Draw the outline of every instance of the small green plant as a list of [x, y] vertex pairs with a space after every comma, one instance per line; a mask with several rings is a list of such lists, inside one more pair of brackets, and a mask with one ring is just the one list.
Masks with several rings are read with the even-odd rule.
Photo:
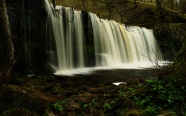
[[82, 105], [83, 106], [81, 107], [85, 109], [89, 107], [89, 104], [86, 104], [86, 103]]
[[145, 97], [142, 99], [138, 97], [135, 97], [136, 105], [140, 107], [144, 107], [148, 102], [149, 104], [150, 99], [151, 101], [152, 96], [148, 96], [142, 95]]
[[97, 98], [93, 99], [92, 100], [92, 101], [88, 103], [80, 101], [79, 100], [79, 105], [85, 110], [91, 108], [89, 107], [98, 108], [99, 107], [99, 103], [97, 99]]
[[119, 95], [122, 96], [126, 97], [127, 96], [125, 92], [121, 90], [119, 90]]
[[154, 114], [152, 115], [159, 113], [157, 112], [163, 109], [161, 107], [151, 106], [146, 106], [148, 107], [144, 110], [149, 114]]
[[106, 110], [111, 110], [112, 108], [110, 103], [105, 103], [103, 107], [105, 111]]
[[64, 110], [64, 108], [61, 103], [62, 102], [56, 102], [56, 104], [55, 102], [53, 106], [55, 110], [55, 111], [59, 111], [59, 112]]
[[145, 110], [146, 112], [152, 114], [156, 114], [156, 108], [153, 106], [147, 106], [147, 108]]
[[97, 99], [93, 99], [90, 104], [92, 106], [95, 108], [98, 108], [99, 107], [99, 103]]
[[157, 112], [155, 106], [147, 106], [148, 107], [144, 110], [148, 113], [151, 114], [156, 114]]
[[130, 92], [134, 94], [136, 91], [134, 88], [128, 88]]
[[91, 106], [89, 104], [81, 101], [79, 101], [79, 105], [84, 109], [87, 109]]
[[53, 105], [54, 110], [60, 112], [64, 110], [65, 108], [64, 109], [63, 104], [67, 102], [68, 100], [69, 99], [64, 99], [66, 100], [58, 101], [55, 103]]

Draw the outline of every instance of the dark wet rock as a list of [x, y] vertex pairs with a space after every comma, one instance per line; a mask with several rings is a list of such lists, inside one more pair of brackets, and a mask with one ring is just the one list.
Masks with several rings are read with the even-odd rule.
[[66, 111], [76, 111], [81, 109], [81, 106], [78, 104], [72, 99], [69, 99], [71, 100], [67, 100], [69, 101], [65, 104], [64, 105]]
[[79, 94], [76, 96], [74, 96], [74, 99], [77, 101], [85, 102], [85, 103], [92, 100], [95, 96], [96, 95], [86, 92], [85, 93]]
[[115, 109], [126, 108], [134, 108], [135, 106], [134, 102], [129, 99], [130, 98], [124, 97], [120, 97], [122, 98], [118, 98], [115, 102], [116, 105], [115, 106], [114, 105]]
[[107, 86], [113, 86], [113, 83], [108, 82], [103, 85]]
[[122, 84], [121, 84], [118, 86], [119, 88], [124, 90], [128, 88], [126, 84], [124, 83]]
[[[144, 114], [144, 110], [137, 110], [133, 109], [128, 111], [125, 113], [119, 115], [122, 116], [122, 115], [125, 116], [147, 116]], [[121, 111], [120, 113], [122, 113]]]
[[128, 79], [126, 83], [127, 83], [127, 86], [136, 85], [140, 84], [140, 83], [138, 78], [131, 78], [129, 79]]

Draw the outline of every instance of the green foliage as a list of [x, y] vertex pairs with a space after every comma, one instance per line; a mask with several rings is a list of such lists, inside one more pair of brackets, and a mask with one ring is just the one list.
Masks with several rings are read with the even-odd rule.
[[89, 104], [86, 104], [86, 103], [82, 105], [83, 110], [84, 109], [89, 108]]
[[155, 107], [153, 106], [147, 106], [147, 107], [145, 111], [151, 114], [156, 114], [156, 112], [157, 112]]
[[149, 114], [153, 114], [152, 115], [159, 113], [157, 112], [163, 109], [161, 107], [153, 106], [149, 106], [151, 105], [147, 106], [148, 107], [144, 110]]
[[100, 106], [98, 100], [97, 99], [93, 99], [90, 104], [92, 107], [97, 108]]
[[124, 91], [120, 90], [119, 91], [119, 95], [122, 96], [126, 97], [127, 95]]
[[94, 98], [91, 102], [87, 103], [80, 101], [79, 100], [79, 105], [84, 109], [89, 109], [91, 107], [95, 108], [99, 108], [99, 106], [100, 106], [98, 101], [96, 97], [95, 100]]
[[90, 107], [89, 103], [84, 103], [86, 102], [79, 101], [79, 105], [84, 109], [88, 109]]
[[[150, 114], [156, 114], [163, 109], [165, 109], [170, 108], [176, 104], [182, 103], [184, 102], [183, 93], [176, 90], [177, 89], [172, 86], [170, 87], [164, 87], [164, 83], [162, 81], [152, 80], [146, 80], [145, 88], [146, 88], [148, 94], [143, 94], [137, 97], [138, 96], [134, 96], [135, 104], [141, 108], [146, 108], [145, 111]], [[160, 106], [157, 106], [158, 105]]]
[[[119, 91], [119, 95], [122, 96], [127, 97], [127, 95], [128, 93], [128, 97], [132, 97], [135, 96], [135, 95], [137, 91], [136, 92], [135, 88], [129, 87], [128, 89], [127, 87], [127, 91], [126, 89], [127, 93], [126, 92], [122, 91], [122, 90]], [[130, 94], [130, 95], [129, 96], [129, 94]]]
[[136, 90], [133, 88], [128, 88], [131, 93], [134, 94], [136, 93]]
[[103, 107], [105, 111], [106, 110], [111, 110], [112, 108], [110, 103], [105, 103]]
[[152, 97], [153, 96], [145, 96], [144, 94], [142, 95], [146, 97], [143, 99], [138, 98], [140, 97], [135, 97], [135, 101], [137, 102], [135, 102], [137, 106], [143, 107], [148, 103], [149, 103]]
[[58, 102], [54, 104], [54, 107], [55, 111], [63, 111], [64, 109], [64, 108], [60, 102]]
[[64, 99], [66, 100], [58, 101], [57, 102], [53, 104], [53, 107], [55, 111], [60, 112], [64, 110], [65, 108], [64, 109], [63, 104], [67, 102], [68, 100], [69, 99]]

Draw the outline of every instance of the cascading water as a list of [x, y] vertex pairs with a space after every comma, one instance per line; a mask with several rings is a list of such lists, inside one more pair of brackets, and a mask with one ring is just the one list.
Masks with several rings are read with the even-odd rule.
[[[119, 68], [124, 66], [127, 64], [140, 64], [145, 65], [146, 61], [151, 64], [152, 61], [162, 60], [162, 56], [156, 41], [153, 34], [153, 31], [145, 28], [135, 27], [137, 26], [127, 28], [123, 25], [111, 20], [106, 20], [98, 18], [94, 13], [88, 13], [89, 20], [88, 20], [91, 24], [91, 28], [93, 37], [85, 37], [85, 26], [83, 18], [81, 11], [76, 11], [68, 7], [56, 6], [54, 11], [53, 6], [46, 0], [45, 1], [45, 6], [48, 13], [48, 26], [49, 30], [46, 32], [50, 34], [50, 39], [55, 39], [55, 49], [49, 51], [53, 53], [56, 50], [57, 53], [52, 55], [58, 61], [51, 61], [51, 65], [55, 68], [56, 72], [55, 74], [63, 75], [66, 71], [72, 73], [73, 71], [77, 72], [80, 69], [91, 69], [87, 67], [106, 67]], [[93, 43], [86, 45], [90, 38], [93, 38]], [[90, 65], [86, 62], [93, 62], [94, 65]], [[87, 58], [87, 55], [91, 55], [91, 60]]]

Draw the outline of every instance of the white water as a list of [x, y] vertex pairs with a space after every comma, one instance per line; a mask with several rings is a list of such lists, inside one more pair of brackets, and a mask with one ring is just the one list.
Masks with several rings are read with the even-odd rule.
[[111, 20], [106, 20], [98, 18], [94, 13], [88, 13], [92, 26], [94, 41], [94, 51], [95, 67], [90, 67], [86, 65], [86, 56], [85, 41], [89, 39], [84, 37], [83, 23], [82, 16], [82, 11], [76, 11], [68, 7], [56, 6], [56, 11], [55, 12], [51, 4], [49, 4], [47, 0], [45, 0], [45, 6], [48, 13], [48, 24], [50, 31], [48, 31], [53, 35], [51, 39], [55, 39], [56, 49], [57, 55], [57, 64], [51, 62], [51, 65], [55, 68], [56, 72], [55, 74], [60, 75], [67, 75], [91, 72], [89, 71], [100, 69], [127, 68], [147, 68], [152, 67], [153, 62], [157, 62], [162, 60], [162, 56], [156, 41], [153, 34], [153, 31], [145, 28], [136, 27], [132, 27], [126, 28], [125, 25], [116, 22]]

